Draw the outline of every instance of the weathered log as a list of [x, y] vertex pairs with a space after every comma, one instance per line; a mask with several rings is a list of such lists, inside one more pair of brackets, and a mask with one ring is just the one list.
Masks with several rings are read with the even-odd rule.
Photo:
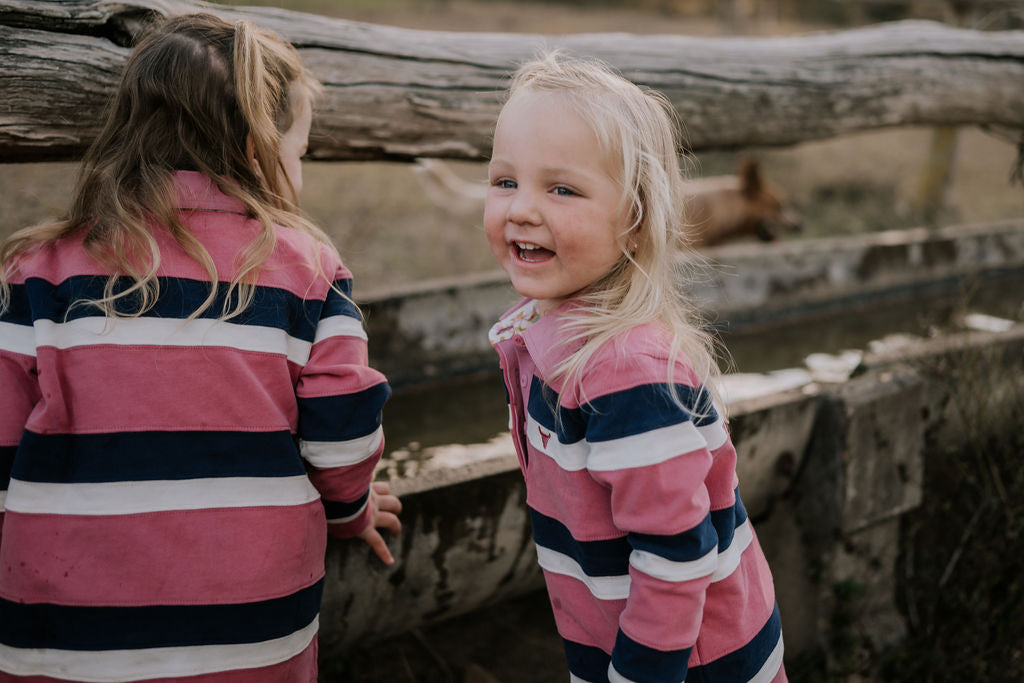
[[900, 22], [856, 30], [773, 38], [713, 38], [595, 34], [559, 36], [421, 31], [353, 22], [270, 8], [235, 8], [185, 0], [125, 1], [87, 0], [0, 0], [0, 161], [76, 159], [94, 137], [132, 40], [155, 17], [202, 10], [233, 20], [247, 18], [275, 30], [295, 44], [327, 89], [311, 138], [311, 156], [322, 159], [408, 159], [424, 156], [477, 159], [486, 157], [493, 123], [510, 69], [540, 49], [554, 47], [607, 60], [631, 79], [665, 92], [679, 110], [692, 150], [760, 145], [783, 145], [887, 126], [990, 124], [1024, 130], [1024, 31], [985, 32], [953, 28], [930, 22]]

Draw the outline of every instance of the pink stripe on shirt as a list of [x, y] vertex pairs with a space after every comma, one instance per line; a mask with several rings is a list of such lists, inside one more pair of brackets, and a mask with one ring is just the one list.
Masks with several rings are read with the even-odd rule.
[[0, 595], [21, 602], [47, 602], [70, 605], [225, 604], [256, 601], [287, 595], [310, 585], [323, 576], [325, 544], [323, 507], [319, 500], [304, 505], [177, 511], [111, 516], [79, 516], [17, 513], [9, 510], [0, 561]]
[[46, 347], [39, 349], [39, 365], [55, 371], [38, 376], [43, 399], [25, 427], [38, 433], [91, 433], [156, 430], [190, 430], [295, 431], [298, 416], [289, 371], [283, 356], [218, 347], [199, 349], [188, 347], [131, 347], [89, 346], [63, 350]]
[[626, 605], [626, 600], [595, 600], [587, 586], [577, 579], [545, 570], [544, 574], [558, 631], [562, 637], [577, 643], [604, 648], [606, 643], [614, 643], [617, 631], [617, 617]]
[[0, 446], [12, 446], [19, 444], [23, 431], [26, 417], [40, 398], [40, 391], [35, 372], [35, 358], [18, 354], [0, 351], [0, 377], [8, 378], [0, 394]]
[[[710, 509], [710, 502], [704, 482], [711, 463], [710, 454], [705, 450], [679, 456], [667, 461], [646, 467], [621, 470], [590, 472], [596, 481], [611, 489], [611, 509], [617, 526], [623, 530], [654, 534], [676, 534], [693, 528], [704, 520]], [[682, 487], [679, 482], [693, 482]], [[607, 489], [602, 489], [607, 499]]]
[[[726, 578], [709, 585], [703, 615], [704, 625], [701, 631], [700, 644], [701, 663], [715, 660], [731, 652], [736, 646], [735, 635], [724, 637], [731, 631], [744, 642], [749, 642], [763, 626], [774, 608], [772, 577], [755, 535], [754, 539], [744, 552], [739, 566]], [[751, 615], [742, 621], [736, 618], [736, 614]]]

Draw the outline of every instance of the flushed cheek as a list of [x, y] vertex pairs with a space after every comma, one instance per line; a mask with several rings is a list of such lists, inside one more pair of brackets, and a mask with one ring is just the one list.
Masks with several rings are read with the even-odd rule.
[[485, 233], [493, 254], [500, 261], [507, 259], [508, 245], [504, 236], [504, 219], [495, 211], [489, 207], [485, 209], [484, 220]]

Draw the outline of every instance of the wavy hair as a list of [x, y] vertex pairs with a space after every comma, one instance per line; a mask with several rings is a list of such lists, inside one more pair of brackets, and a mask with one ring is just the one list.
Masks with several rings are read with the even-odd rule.
[[683, 179], [680, 157], [683, 149], [677, 112], [664, 95], [631, 82], [597, 59], [571, 58], [553, 51], [521, 66], [514, 75], [508, 93], [508, 102], [524, 93], [549, 92], [564, 97], [575, 112], [591, 127], [621, 186], [621, 207], [628, 218], [618, 237], [623, 256], [609, 272], [575, 297], [579, 305], [566, 314], [567, 343], [581, 343], [578, 349], [559, 365], [554, 374], [571, 390], [580, 391], [583, 370], [596, 351], [634, 327], [656, 321], [666, 327], [671, 339], [666, 374], [675, 400], [682, 405], [673, 382], [673, 369], [679, 354], [686, 356], [718, 405], [723, 408], [714, 380], [718, 375], [718, 348], [684, 289], [698, 260], [694, 252], [686, 246]]
[[[237, 257], [221, 316], [231, 319], [251, 304], [260, 267], [275, 248], [275, 224], [306, 232], [331, 249], [335, 249], [326, 234], [301, 215], [296, 194], [281, 164], [278, 144], [302, 106], [312, 105], [323, 89], [303, 64], [296, 49], [271, 32], [243, 20], [232, 24], [212, 14], [194, 14], [171, 18], [148, 33], [130, 54], [100, 133], [84, 156], [71, 207], [63, 220], [33, 226], [12, 234], [0, 248], [0, 306], [9, 306], [9, 280], [18, 259], [40, 244], [80, 234], [86, 251], [110, 274], [101, 300], [80, 302], [99, 307], [110, 317], [136, 317], [151, 308], [159, 297], [158, 271], [161, 255], [150, 224], [163, 224], [184, 251], [204, 268], [211, 282], [211, 293], [191, 316], [196, 317], [211, 306], [217, 297], [218, 273], [209, 252], [181, 222], [173, 180], [174, 171], [198, 171], [213, 181], [223, 193], [243, 202], [247, 214], [263, 227]], [[139, 309], [126, 313], [116, 305], [122, 300], [139, 302]], [[117, 281], [122, 275], [131, 278], [133, 285], [117, 292]], [[320, 254], [310, 254], [312, 266], [324, 276]]]

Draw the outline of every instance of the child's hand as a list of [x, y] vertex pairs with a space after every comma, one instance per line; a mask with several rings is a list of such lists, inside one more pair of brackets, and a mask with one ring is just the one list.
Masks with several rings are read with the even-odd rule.
[[357, 537], [366, 542], [387, 566], [394, 564], [394, 559], [377, 528], [387, 529], [393, 535], [399, 535], [401, 531], [401, 523], [398, 516], [402, 508], [400, 500], [395, 496], [390, 494], [390, 485], [385, 482], [374, 482], [371, 487], [369, 503], [372, 509], [371, 522]]

